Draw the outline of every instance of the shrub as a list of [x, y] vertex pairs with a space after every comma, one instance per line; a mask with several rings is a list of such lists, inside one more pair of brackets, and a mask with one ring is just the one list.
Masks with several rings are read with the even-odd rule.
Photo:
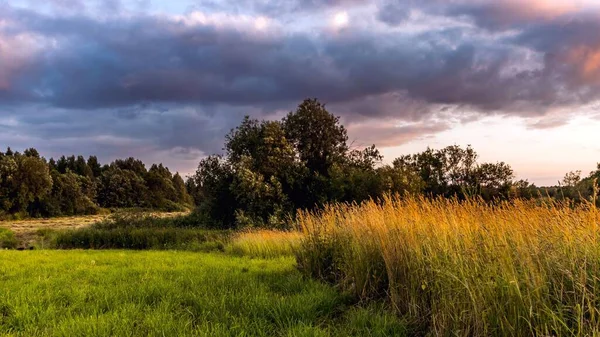
[[154, 249], [208, 250], [206, 248], [213, 247], [209, 250], [223, 250], [228, 236], [228, 232], [211, 231], [199, 229], [165, 228], [141, 228], [132, 227], [128, 228], [118, 228], [108, 229], [88, 228], [58, 232], [55, 241], [55, 247], [61, 249], [132, 249], [137, 250]]
[[16, 249], [19, 243], [18, 239], [16, 238], [14, 232], [8, 229], [2, 228], [0, 228], [0, 249]]

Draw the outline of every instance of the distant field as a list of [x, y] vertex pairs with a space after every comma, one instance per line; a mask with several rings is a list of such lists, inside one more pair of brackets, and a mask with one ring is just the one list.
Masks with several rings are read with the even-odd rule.
[[[74, 229], [86, 227], [96, 222], [106, 219], [111, 214], [105, 214], [103, 215], [75, 216], [69, 217], [62, 217], [43, 219], [12, 220], [0, 221], [0, 228], [7, 228], [13, 230], [16, 234], [33, 231], [40, 229]], [[146, 214], [161, 217], [173, 217], [188, 214], [185, 212], [149, 212]]]
[[[61, 230], [78, 229], [88, 227], [92, 224], [104, 220], [112, 214], [103, 214], [101, 215], [75, 216], [65, 217], [18, 220], [8, 220], [0, 221], [0, 228], [4, 228], [12, 230], [21, 242], [28, 243], [34, 239], [40, 231], [49, 230]], [[148, 212], [144, 214], [160, 217], [173, 217], [188, 214], [187, 212]]]
[[0, 335], [13, 336], [367, 336], [404, 335], [404, 326], [400, 320], [377, 307], [367, 308], [352, 307], [348, 299], [329, 286], [304, 278], [294, 267], [293, 257], [268, 260], [233, 257], [221, 254], [143, 251], [43, 251], [0, 251]]

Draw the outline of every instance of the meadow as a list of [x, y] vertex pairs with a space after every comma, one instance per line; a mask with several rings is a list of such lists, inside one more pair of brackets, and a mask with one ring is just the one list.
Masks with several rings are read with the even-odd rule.
[[[189, 226], [190, 218], [145, 216], [141, 214], [115, 216], [84, 228], [53, 231], [49, 246], [64, 250], [0, 251], [0, 334], [23, 336], [121, 335], [140, 336], [152, 335], [251, 336], [600, 336], [600, 212], [592, 203], [569, 203], [514, 200], [491, 203], [476, 199], [466, 200], [387, 196], [381, 201], [330, 205], [319, 211], [298, 213], [292, 230], [210, 230]], [[15, 240], [6, 230], [0, 234], [0, 244]]]
[[403, 335], [405, 331], [403, 321], [377, 307], [354, 307], [349, 296], [343, 295], [330, 286], [305, 278], [295, 269], [293, 257], [281, 257], [268, 260], [229, 256], [219, 253], [199, 253], [175, 251], [112, 251], [74, 250], [68, 251], [39, 250], [35, 251], [0, 251], [0, 335], [5, 336], [376, 336]]

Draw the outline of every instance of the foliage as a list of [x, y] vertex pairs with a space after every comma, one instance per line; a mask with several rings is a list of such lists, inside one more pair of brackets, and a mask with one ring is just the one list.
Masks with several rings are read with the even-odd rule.
[[513, 169], [505, 162], [481, 163], [471, 145], [465, 148], [455, 145], [439, 149], [428, 148], [422, 152], [398, 157], [389, 165], [383, 163], [383, 157], [374, 145], [362, 149], [350, 148], [346, 127], [316, 99], [307, 99], [280, 120], [260, 121], [247, 116], [225, 136], [224, 153], [202, 158], [194, 175], [185, 180], [161, 164], [152, 164], [148, 170], [143, 162], [134, 158], [118, 159], [107, 165], [101, 165], [96, 157], [71, 156], [47, 161], [34, 149], [26, 149], [23, 154], [8, 149], [5, 154], [0, 153], [0, 218], [44, 217], [95, 213], [100, 209], [141, 208], [171, 211], [190, 209], [195, 206], [193, 220], [208, 228], [224, 229], [241, 228], [286, 229], [298, 209], [315, 210], [336, 202], [381, 201], [385, 194], [466, 199], [478, 196], [487, 202], [496, 203], [514, 198], [536, 199], [540, 203], [550, 199], [579, 204], [590, 201], [599, 187], [600, 167], [584, 179], [579, 171], [568, 173], [558, 187], [538, 187], [525, 180], [515, 181]]
[[84, 228], [59, 232], [54, 239], [55, 240], [54, 247], [60, 249], [132, 249], [136, 250], [159, 249], [171, 249], [201, 251], [223, 250], [227, 238], [226, 234], [208, 230], [172, 227], [160, 228], [127, 227], [125, 228], [103, 229], [93, 228]]
[[516, 200], [490, 204], [478, 199], [466, 200], [386, 197], [382, 204], [369, 201], [359, 205], [336, 204], [317, 212], [301, 212], [298, 217], [298, 225], [306, 236], [297, 254], [299, 268], [306, 274], [337, 284], [341, 289], [351, 292], [359, 299], [368, 300], [385, 297], [407, 321], [412, 335], [452, 335], [469, 336], [542, 335], [546, 336], [597, 335], [600, 331], [600, 285], [597, 281], [600, 268], [600, 238], [597, 234], [600, 221], [600, 212], [590, 203], [575, 205], [553, 202], [538, 205], [537, 201]]
[[96, 157], [91, 155], [87, 161], [81, 156], [62, 156], [57, 160], [51, 159], [47, 161], [33, 148], [25, 150], [22, 154], [8, 148], [5, 154], [0, 151], [0, 218], [47, 217], [92, 214], [97, 214], [101, 208], [123, 208], [142, 207], [170, 211], [183, 210], [192, 206], [193, 200], [188, 193], [184, 181], [178, 173], [174, 175], [163, 164], [153, 165], [147, 171], [142, 161], [132, 158], [118, 159], [109, 165], [101, 166]]
[[162, 217], [153, 215], [143, 211], [117, 212], [109, 217], [86, 228], [57, 231], [50, 246], [59, 249], [132, 249], [136, 250], [151, 249], [169, 249], [202, 251], [223, 250], [231, 234], [227, 231], [217, 231], [198, 228], [199, 224], [193, 216], [184, 215], [172, 217]]
[[2, 228], [0, 228], [0, 249], [14, 249], [18, 247], [19, 242], [12, 231], [8, 229]]
[[451, 146], [441, 150], [428, 149], [422, 153], [400, 157], [394, 161], [392, 166], [382, 164], [383, 157], [374, 145], [361, 150], [349, 148], [346, 130], [338, 118], [325, 109], [324, 105], [315, 99], [307, 99], [280, 121], [260, 121], [245, 117], [242, 122], [225, 137], [225, 156], [211, 156], [201, 161], [195, 176], [186, 183], [187, 192], [195, 196], [198, 207], [197, 212], [211, 227], [224, 228], [262, 227], [267, 228], [285, 228], [288, 224], [286, 219], [298, 209], [317, 209], [330, 202], [359, 202], [371, 199], [377, 200], [387, 193], [396, 193], [402, 195], [424, 194], [430, 196], [458, 196], [464, 198], [478, 194], [488, 200], [507, 199], [511, 191], [513, 175], [512, 169], [504, 163], [477, 163], [477, 155], [471, 147], [463, 149], [458, 146]]

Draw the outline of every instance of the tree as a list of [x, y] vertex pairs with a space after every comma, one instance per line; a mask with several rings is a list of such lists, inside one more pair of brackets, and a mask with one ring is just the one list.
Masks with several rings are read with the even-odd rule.
[[22, 155], [16, 156], [17, 169], [13, 176], [12, 183], [12, 195], [14, 196], [12, 208], [12, 212], [18, 212], [25, 211], [28, 207], [30, 203], [43, 198], [49, 193], [52, 187], [52, 180], [47, 163], [42, 158]]
[[16, 185], [15, 181], [16, 177], [15, 177], [18, 167], [16, 160], [12, 156], [4, 155], [0, 155], [0, 214], [10, 212], [12, 208], [15, 201], [15, 193], [14, 188]]
[[284, 194], [282, 186], [279, 180], [274, 176], [267, 178], [259, 172], [254, 171], [250, 169], [249, 160], [242, 160], [234, 166], [233, 180], [231, 184], [230, 189], [235, 199], [238, 206], [235, 212], [236, 218], [236, 224], [240, 227], [252, 225], [275, 227], [281, 227], [283, 219], [283, 215], [289, 211], [287, 196]]
[[83, 156], [79, 155], [75, 161], [74, 163], [74, 167], [72, 169], [73, 172], [81, 176], [90, 177], [88, 178], [93, 178], [94, 176], [92, 169], [88, 166], [86, 161]]
[[175, 192], [175, 199], [174, 201], [181, 204], [188, 205], [188, 206], [193, 205], [194, 202], [191, 196], [188, 194], [186, 185], [184, 181], [178, 172], [172, 177], [172, 182]]
[[309, 170], [323, 176], [328, 176], [328, 173], [333, 164], [342, 160], [346, 155], [348, 151], [347, 140], [347, 130], [339, 123], [339, 118], [329, 113], [321, 103], [315, 99], [308, 99], [299, 105], [295, 112], [291, 112], [284, 118], [283, 123], [286, 137], [294, 146], [300, 159]]
[[94, 214], [98, 212], [98, 207], [88, 195], [83, 191], [86, 189], [85, 185], [88, 178], [80, 176], [72, 172], [68, 172], [62, 175], [58, 171], [54, 171], [52, 175], [54, 183], [50, 194], [42, 200], [42, 204], [41, 208], [44, 215], [49, 216], [69, 215]]
[[514, 175], [510, 166], [503, 162], [494, 164], [490, 163], [477, 164], [477, 153], [469, 146], [465, 149], [455, 145], [439, 150], [428, 148], [425, 152], [398, 157], [393, 163], [394, 167], [404, 173], [419, 174], [419, 184], [423, 183], [423, 192], [428, 195], [449, 197], [453, 196], [464, 197], [475, 195], [481, 195], [487, 198], [492, 198], [500, 196], [506, 197], [510, 191], [510, 187]]
[[203, 220], [208, 226], [222, 228], [230, 228], [235, 226], [235, 211], [237, 208], [235, 197], [230, 188], [233, 181], [233, 173], [232, 169], [221, 156], [214, 155], [201, 160], [194, 176], [195, 183], [202, 197], [202, 201], [197, 210]]
[[570, 187], [574, 187], [581, 182], [581, 171], [573, 171], [566, 173], [562, 181], [562, 186]]
[[145, 182], [148, 189], [148, 194], [147, 198], [150, 207], [162, 209], [169, 208], [174, 208], [174, 205], [170, 205], [176, 200], [176, 192], [170, 171], [161, 164], [157, 165], [153, 164], [145, 176]]
[[201, 192], [201, 190], [197, 184], [194, 176], [187, 176], [185, 182], [185, 186], [187, 194], [189, 195], [192, 200], [194, 205], [199, 205], [202, 203], [203, 199]]
[[497, 198], [501, 198], [505, 199], [509, 197], [514, 177], [514, 173], [511, 167], [507, 164], [503, 162], [497, 163], [485, 163], [480, 165], [477, 170], [476, 177], [476, 181], [478, 182], [480, 189], [480, 193], [485, 199], [489, 200]]
[[93, 176], [94, 177], [99, 177], [102, 173], [102, 168], [96, 156], [89, 156], [89, 157], [87, 161], [87, 165], [90, 169]]
[[106, 208], [113, 207], [146, 207], [147, 203], [146, 198], [148, 189], [143, 178], [136, 174], [134, 171], [123, 169], [113, 165], [102, 173], [98, 194], [98, 201], [101, 206]]
[[111, 165], [123, 170], [127, 170], [131, 171], [140, 177], [143, 177], [147, 172], [146, 168], [144, 164], [141, 160], [136, 159], [132, 157], [125, 159], [118, 159], [114, 161]]
[[40, 156], [40, 155], [38, 151], [34, 148], [29, 148], [24, 151], [23, 155], [29, 157], [38, 158], [39, 160]]

